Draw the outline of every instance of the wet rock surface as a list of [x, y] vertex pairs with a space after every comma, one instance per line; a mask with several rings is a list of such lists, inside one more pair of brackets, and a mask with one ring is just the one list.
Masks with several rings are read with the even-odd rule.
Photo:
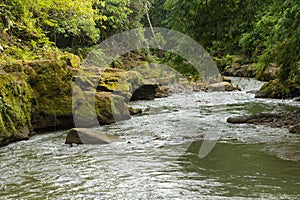
[[296, 109], [298, 110], [288, 112], [276, 113], [262, 113], [253, 115], [243, 116], [231, 117], [227, 119], [228, 124], [229, 123], [237, 124], [248, 123], [258, 125], [264, 125], [276, 128], [284, 128], [289, 129], [290, 134], [291, 133], [295, 133], [300, 134], [300, 109]]
[[255, 93], [255, 97], [258, 98], [275, 98], [279, 99], [284, 98], [299, 98], [300, 96], [300, 85], [290, 80], [288, 80], [285, 82], [284, 83], [277, 79], [276, 79], [274, 80], [273, 80], [264, 84], [260, 89], [260, 90]]
[[151, 100], [155, 99], [157, 92], [158, 85], [154, 84], [144, 84], [136, 90], [134, 92], [130, 100], [132, 101], [141, 100]]
[[224, 75], [228, 76], [243, 77], [252, 77], [252, 78], [256, 77], [259, 79], [257, 80], [266, 81], [270, 81], [276, 79], [277, 73], [278, 73], [280, 68], [276, 67], [276, 65], [275, 64], [271, 64], [262, 71], [258, 71], [257, 68], [256, 64], [249, 64], [241, 65], [237, 63], [235, 63], [224, 68]]
[[122, 141], [121, 140], [118, 136], [111, 135], [105, 132], [104, 132], [97, 130], [88, 129], [84, 128], [73, 128], [68, 132], [65, 143], [68, 144], [72, 145], [75, 144], [107, 144], [118, 141]]
[[136, 115], [143, 113], [143, 110], [141, 108], [137, 108], [129, 107], [129, 111], [130, 115], [133, 115], [131, 116]]
[[220, 82], [218, 83], [214, 83], [209, 85], [208, 87], [208, 91], [213, 91], [211, 92], [220, 91], [231, 91], [242, 90], [233, 84], [229, 82]]

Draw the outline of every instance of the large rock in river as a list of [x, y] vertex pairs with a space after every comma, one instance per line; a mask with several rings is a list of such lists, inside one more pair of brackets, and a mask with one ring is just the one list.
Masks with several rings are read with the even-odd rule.
[[231, 83], [227, 82], [217, 82], [219, 83], [214, 83], [209, 85], [208, 88], [209, 91], [232, 91], [239, 90], [241, 89]]
[[128, 102], [132, 96], [132, 93], [138, 88], [142, 85], [144, 84], [142, 75], [139, 73], [135, 71], [125, 71], [118, 69], [110, 68], [106, 68], [101, 74], [99, 82], [97, 86], [97, 91], [112, 92], [125, 98], [125, 101]]
[[290, 98], [299, 97], [300, 95], [300, 85], [293, 81], [289, 80], [287, 80], [283, 82], [278, 79], [274, 79], [276, 80], [273, 80], [264, 84], [256, 94], [255, 98], [275, 98], [279, 99], [286, 98]]
[[[109, 92], [98, 92], [94, 93], [89, 91], [81, 91], [80, 89], [75, 93], [77, 94], [73, 93], [74, 98], [73, 107], [73, 111], [75, 115], [75, 119], [77, 123], [76, 126], [80, 126], [82, 128], [91, 127], [97, 125], [99, 121], [100, 125], [110, 124], [119, 121], [126, 120], [131, 118], [127, 104], [125, 103], [125, 99], [121, 96], [113, 94]], [[95, 98], [95, 104], [88, 103], [91, 99], [89, 98]], [[94, 118], [96, 115], [98, 122]]]
[[72, 128], [68, 133], [65, 144], [108, 144], [112, 142], [118, 141], [122, 141], [121, 140], [118, 136], [111, 135], [101, 131], [97, 130], [90, 129], [84, 128]]
[[156, 95], [157, 95], [157, 91], [158, 85], [156, 84], [145, 84], [143, 85], [134, 91], [130, 100], [132, 101], [141, 100], [151, 100], [155, 99]]

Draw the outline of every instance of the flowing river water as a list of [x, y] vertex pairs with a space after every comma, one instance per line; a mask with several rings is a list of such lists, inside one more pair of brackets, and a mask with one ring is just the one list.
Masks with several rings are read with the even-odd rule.
[[[226, 124], [227, 117], [245, 114], [252, 114], [260, 112], [274, 112], [286, 110], [291, 110], [300, 105], [290, 100], [276, 100], [256, 99], [245, 91], [259, 88], [262, 83], [249, 79], [243, 79], [233, 78], [243, 90], [239, 92], [189, 93], [175, 94], [169, 97], [152, 101], [139, 101], [130, 103], [134, 106], [149, 110], [127, 121], [119, 122], [115, 124], [101, 127], [104, 131], [121, 136], [125, 141], [104, 145], [83, 145], [72, 147], [64, 144], [67, 131], [63, 131], [34, 136], [30, 140], [11, 144], [0, 149], [0, 199], [177, 199], [300, 199], [300, 136], [289, 134], [287, 130], [247, 124], [241, 125]], [[209, 154], [205, 158], [200, 158], [198, 153], [203, 141], [203, 136], [218, 139], [217, 143]]]

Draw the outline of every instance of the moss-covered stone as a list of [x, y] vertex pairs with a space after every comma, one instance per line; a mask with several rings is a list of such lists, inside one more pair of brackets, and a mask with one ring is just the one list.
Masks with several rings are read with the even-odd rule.
[[284, 82], [282, 82], [278, 79], [276, 79], [264, 84], [261, 88], [256, 94], [256, 98], [275, 98], [279, 99], [284, 98], [291, 98], [300, 96], [300, 85], [291, 80], [287, 80]]
[[100, 124], [109, 124], [118, 121], [126, 120], [131, 118], [130, 115], [129, 110], [124, 98], [118, 95], [113, 94], [104, 92], [99, 92], [95, 94], [96, 102], [96, 106], [95, 104], [96, 109], [97, 117]]
[[72, 118], [72, 78], [76, 70], [67, 64], [67, 61], [61, 60], [58, 61], [54, 60], [48, 60], [47, 62], [36, 64], [32, 66], [36, 73], [30, 77], [30, 83], [34, 91], [35, 97], [36, 97], [34, 109], [32, 110], [33, 120], [33, 127], [37, 130], [54, 130], [58, 128], [68, 128], [73, 127]]
[[[100, 125], [102, 125], [114, 123], [114, 122], [123, 120], [130, 119], [130, 115], [128, 107], [123, 97], [113, 94], [109, 92], [99, 92], [81, 91], [78, 87], [76, 90], [76, 97], [73, 103], [73, 111], [76, 117], [77, 124], [75, 125], [82, 127], [86, 127], [95, 126], [99, 121]], [[87, 102], [91, 102], [91, 98], [95, 98], [95, 104], [89, 103]], [[98, 122], [93, 120], [96, 115]]]
[[264, 65], [258, 64], [257, 65], [256, 79], [263, 81], [270, 81], [276, 79], [277, 76], [280, 70], [280, 68], [273, 63], [272, 63], [266, 67]]
[[6, 144], [12, 141], [20, 140], [28, 138], [31, 127], [31, 109], [32, 91], [30, 86], [27, 82], [27, 76], [23, 73], [8, 73], [2, 72], [0, 75], [0, 145]]
[[256, 65], [254, 64], [241, 65], [236, 63], [235, 64], [229, 65], [225, 67], [223, 74], [229, 76], [246, 77], [255, 77], [256, 73]]
[[142, 85], [143, 85], [143, 77], [138, 72], [132, 71], [125, 71], [117, 69], [112, 68], [108, 68], [103, 72], [101, 73], [99, 82], [97, 86], [97, 91], [101, 91], [112, 92], [121, 96], [125, 98], [126, 102], [128, 102], [131, 97], [133, 92]]
[[[74, 127], [72, 101], [75, 76], [79, 70], [80, 61], [78, 57], [68, 53], [64, 54], [63, 53], [57, 54], [54, 51], [54, 59], [23, 61], [17, 61], [1, 63], [0, 76], [0, 145], [22, 139], [27, 139], [31, 130], [38, 131], [49, 131]], [[80, 84], [80, 89], [79, 100], [85, 103], [85, 93], [91, 93], [95, 92], [94, 86], [95, 81], [101, 76], [97, 89], [101, 88], [106, 92], [97, 92], [94, 96], [96, 105], [87, 107], [82, 106], [76, 107], [76, 114], [84, 119], [88, 112], [96, 112], [97, 120], [102, 124], [109, 124], [121, 120], [130, 119], [130, 114], [126, 103], [130, 99], [133, 91], [140, 86], [143, 82], [141, 75], [137, 72], [127, 72], [120, 70], [109, 68], [103, 71], [99, 70], [92, 74], [81, 75], [85, 88]], [[87, 122], [87, 126], [94, 125]]]

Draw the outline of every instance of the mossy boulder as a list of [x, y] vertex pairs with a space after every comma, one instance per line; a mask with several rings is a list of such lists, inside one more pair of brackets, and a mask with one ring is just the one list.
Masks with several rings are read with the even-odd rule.
[[110, 124], [119, 121], [126, 120], [131, 118], [127, 104], [125, 103], [125, 99], [121, 96], [117, 95], [107, 92], [97, 92], [95, 96], [96, 100], [96, 103], [95, 103], [97, 118], [100, 124]]
[[31, 86], [34, 91], [35, 97], [34, 106], [32, 112], [32, 125], [36, 131], [43, 130], [53, 130], [65, 128], [70, 128], [74, 126], [72, 115], [72, 84], [73, 86], [72, 78], [75, 73], [78, 70], [68, 65], [67, 61], [63, 60], [47, 60], [47, 61], [36, 63], [30, 63], [36, 74], [30, 76], [29, 82]]
[[127, 103], [131, 97], [133, 92], [142, 85], [143, 85], [143, 78], [140, 73], [133, 71], [125, 71], [118, 69], [111, 68], [107, 68], [100, 74], [100, 78], [99, 82], [97, 86], [97, 91], [114, 92], [112, 93], [117, 94], [124, 97], [126, 101]]
[[3, 71], [0, 74], [0, 146], [15, 141], [26, 139], [28, 139], [30, 133], [31, 127], [31, 104], [33, 96], [32, 91], [30, 86], [27, 82], [27, 77], [24, 73], [20, 72], [7, 73]]
[[275, 98], [279, 99], [286, 98], [290, 98], [299, 97], [300, 95], [300, 85], [295, 82], [291, 80], [281, 81], [278, 79], [276, 79], [264, 84], [258, 92], [256, 92], [256, 98]]
[[[18, 140], [27, 139], [33, 131], [50, 131], [75, 127], [72, 105], [73, 101], [73, 95], [74, 81], [82, 80], [80, 91], [79, 100], [81, 103], [85, 103], [86, 95], [95, 98], [95, 105], [86, 107], [77, 105], [75, 110], [78, 117], [82, 117], [86, 122], [86, 126], [96, 125], [85, 117], [87, 112], [95, 112], [98, 121], [102, 124], [108, 124], [131, 118], [126, 102], [127, 103], [131, 97], [133, 92], [143, 84], [143, 78], [138, 72], [126, 71], [110, 68], [103, 70], [96, 69], [95, 73], [85, 74], [80, 74], [80, 79], [75, 78], [80, 69], [80, 58], [70, 53], [54, 53], [52, 59], [36, 60], [25, 60], [5, 62], [1, 62], [0, 77], [0, 146]], [[97, 90], [94, 87], [98, 84]], [[97, 84], [94, 84], [96, 80]], [[98, 82], [100, 76], [100, 81]]]
[[156, 84], [145, 84], [143, 85], [134, 91], [130, 100], [132, 101], [143, 100], [151, 100], [155, 99], [156, 95], [157, 95], [157, 91], [158, 85]]
[[233, 63], [235, 64], [230, 65], [226, 67], [225, 67], [224, 71], [224, 75], [229, 76], [246, 77], [255, 77], [256, 73], [256, 66], [255, 64], [251, 64], [241, 65], [237, 63]]
[[[33, 110], [33, 127], [37, 130], [50, 130], [71, 128], [75, 126], [73, 116], [72, 104], [74, 81], [75, 80], [74, 76], [79, 69], [68, 65], [68, 59], [57, 62], [56, 61], [45, 63], [41, 66], [35, 68], [36, 74], [30, 78], [30, 82], [36, 94], [36, 105]], [[127, 106], [123, 97], [109, 92], [97, 92], [96, 95], [93, 91], [93, 81], [97, 79], [97, 74], [88, 74], [76, 79], [76, 85], [79, 79], [83, 83], [79, 83], [80, 89], [78, 86], [77, 100], [84, 102], [88, 101], [85, 99], [92, 95], [95, 99], [96, 106], [84, 106], [82, 105], [75, 108], [76, 116], [82, 117], [85, 127], [95, 126], [94, 121], [86, 118], [86, 113], [95, 112], [98, 120], [100, 124], [110, 124], [120, 120], [129, 119], [130, 117]], [[107, 90], [114, 89], [121, 92], [130, 91], [134, 84], [138, 84], [140, 80], [138, 75], [134, 73], [127, 73], [115, 70], [116, 71], [105, 71], [104, 75], [100, 79]], [[122, 87], [118, 79], [122, 79], [127, 80]]]
[[[76, 117], [77, 122], [76, 126], [85, 127], [89, 127], [97, 125], [98, 122], [103, 125], [114, 123], [118, 121], [130, 119], [131, 118], [127, 104], [125, 103], [125, 99], [121, 96], [113, 94], [109, 92], [101, 92], [81, 91], [78, 87], [78, 91], [76, 93], [76, 97], [73, 103], [73, 111]], [[91, 102], [91, 98], [95, 98], [95, 104], [89, 103], [87, 102]], [[96, 116], [98, 121], [99, 122], [95, 121], [94, 116]]]
[[[42, 60], [33, 60], [15, 61], [4, 63], [3, 71], [10, 74], [9, 76], [14, 73], [18, 74], [23, 73], [26, 78], [21, 78], [24, 82], [21, 88], [26, 89], [23, 85], [27, 85], [31, 91], [31, 99], [29, 103], [27, 102], [23, 104], [30, 107], [27, 113], [30, 118], [29, 124], [35, 131], [56, 130], [56, 129], [69, 128], [74, 126], [72, 115], [72, 84], [73, 86], [72, 78], [79, 68], [80, 60], [77, 56], [67, 53], [60, 53], [59, 55], [55, 55], [55, 58]], [[5, 82], [10, 85], [12, 84], [7, 80]], [[13, 105], [14, 110], [18, 108]], [[4, 93], [1, 90], [1, 95]]]

